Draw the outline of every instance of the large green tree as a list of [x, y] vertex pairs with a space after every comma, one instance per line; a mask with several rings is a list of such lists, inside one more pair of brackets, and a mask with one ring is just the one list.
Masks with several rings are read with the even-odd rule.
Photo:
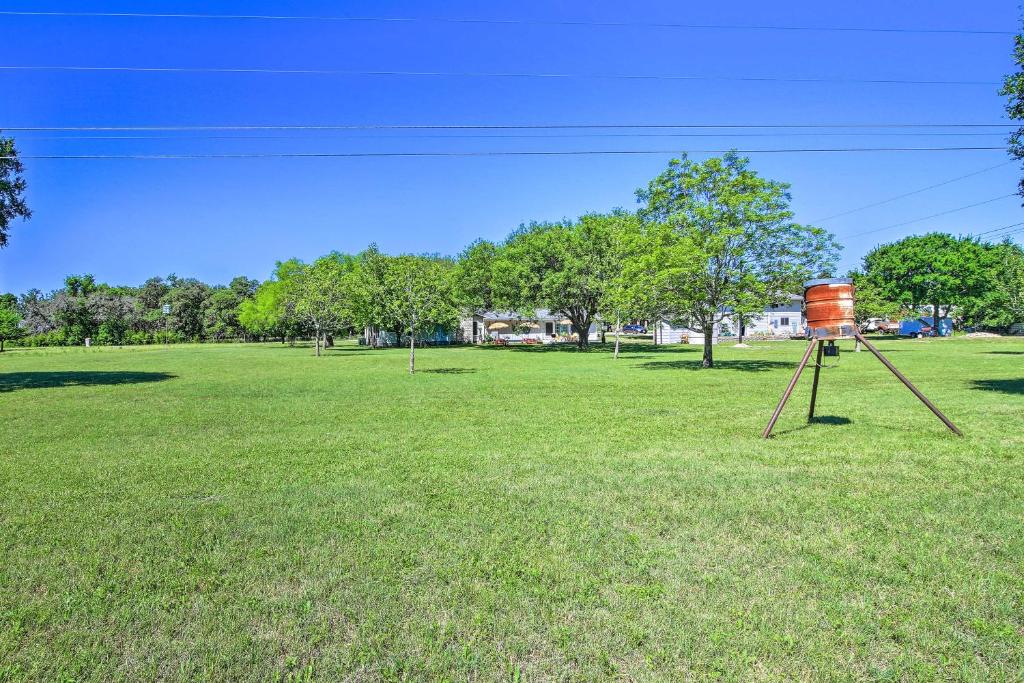
[[941, 330], [941, 322], [953, 307], [968, 309], [985, 294], [989, 286], [990, 254], [986, 246], [971, 238], [962, 238], [935, 232], [919, 236], [912, 236], [874, 248], [864, 257], [862, 269], [867, 282], [882, 298], [908, 309], [931, 306], [935, 331]]
[[589, 346], [589, 329], [597, 314], [608, 305], [608, 297], [623, 266], [619, 235], [626, 224], [635, 220], [630, 213], [621, 211], [610, 214], [588, 214], [575, 221], [556, 223], [535, 223], [522, 227], [512, 234], [498, 253], [493, 266], [493, 291], [498, 305], [527, 313], [538, 308], [543, 308], [568, 318], [577, 337], [578, 348], [585, 349]]
[[24, 167], [20, 160], [13, 139], [0, 136], [0, 249], [8, 244], [10, 226], [14, 219], [19, 218], [26, 220], [31, 217], [32, 213], [28, 207], [24, 197], [26, 182], [23, 175]]
[[716, 328], [730, 311], [783, 303], [808, 277], [827, 274], [834, 268], [838, 246], [831, 234], [821, 229], [794, 223], [787, 184], [763, 178], [749, 168], [749, 160], [732, 153], [700, 163], [689, 160], [685, 155], [670, 162], [668, 168], [637, 193], [642, 219], [667, 226], [669, 231], [659, 251], [664, 260], [655, 279], [659, 306], [671, 317], [704, 334], [703, 367], [713, 367], [713, 336]]

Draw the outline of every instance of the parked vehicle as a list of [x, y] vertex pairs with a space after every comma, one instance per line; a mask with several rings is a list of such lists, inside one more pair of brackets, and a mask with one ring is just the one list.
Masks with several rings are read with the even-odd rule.
[[897, 321], [887, 320], [883, 318], [870, 318], [861, 326], [861, 331], [865, 333], [898, 334], [900, 329], [900, 323]]
[[646, 334], [647, 330], [645, 326], [641, 324], [628, 324], [623, 326], [623, 332], [627, 333], [636, 334]]

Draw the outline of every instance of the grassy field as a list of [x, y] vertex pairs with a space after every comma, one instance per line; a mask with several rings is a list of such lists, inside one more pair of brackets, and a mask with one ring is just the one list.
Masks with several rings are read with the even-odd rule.
[[869, 354], [848, 352], [822, 374], [818, 424], [806, 424], [807, 377], [769, 442], [758, 438], [803, 349], [802, 343], [755, 343], [752, 349], [717, 348], [718, 369], [699, 371], [700, 348], [631, 345], [617, 362], [607, 350], [455, 348], [421, 350], [416, 376], [406, 374], [407, 353], [342, 346], [314, 359], [311, 349], [269, 345], [10, 351], [0, 356], [0, 680], [822, 680], [1022, 680], [1024, 672], [1024, 340], [879, 341], [892, 360], [966, 432], [956, 439]]

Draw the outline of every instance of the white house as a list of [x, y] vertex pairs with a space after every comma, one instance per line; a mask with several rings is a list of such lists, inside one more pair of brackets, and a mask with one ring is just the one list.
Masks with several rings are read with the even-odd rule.
[[[491, 340], [502, 340], [508, 342], [522, 342], [527, 340], [545, 343], [576, 340], [570, 321], [562, 316], [544, 309], [537, 309], [532, 316], [527, 317], [513, 311], [487, 311], [467, 316], [460, 321], [460, 336], [463, 341], [476, 344]], [[593, 341], [600, 341], [600, 332], [598, 324], [594, 321], [589, 328], [588, 340]]]
[[[704, 344], [704, 334], [683, 325], [674, 324], [661, 319], [653, 327], [653, 341], [655, 345], [676, 344]], [[712, 343], [717, 345], [720, 330], [716, 328], [712, 338]]]
[[[753, 335], [784, 338], [803, 335], [806, 325], [806, 321], [803, 311], [803, 296], [794, 294], [789, 296], [789, 301], [782, 304], [768, 307], [760, 314], [748, 320], [744, 330], [744, 335]], [[735, 336], [739, 333], [738, 324], [728, 312], [723, 320], [723, 334]]]
[[[744, 335], [753, 335], [784, 339], [803, 334], [806, 322], [803, 312], [803, 296], [790, 294], [789, 301], [779, 305], [767, 307], [764, 312], [749, 319], [744, 330]], [[703, 344], [705, 335], [690, 328], [663, 320], [657, 322], [653, 330], [654, 344], [673, 344], [678, 343]], [[731, 313], [726, 313], [722, 321], [715, 330], [712, 343], [718, 343], [720, 337], [730, 337], [737, 336], [739, 331], [738, 326]]]

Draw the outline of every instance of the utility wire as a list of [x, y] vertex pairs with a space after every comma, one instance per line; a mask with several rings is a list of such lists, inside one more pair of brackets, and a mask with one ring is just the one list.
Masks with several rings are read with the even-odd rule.
[[196, 131], [260, 131], [293, 130], [322, 131], [327, 130], [554, 130], [577, 129], [835, 129], [839, 128], [858, 129], [880, 128], [887, 129], [953, 128], [958, 129], [997, 128], [1016, 128], [1015, 124], [1006, 123], [994, 124], [966, 123], [902, 123], [802, 124], [611, 124], [592, 123], [588, 124], [388, 124], [294, 125], [290, 124], [272, 125], [178, 125], [156, 126], [0, 126], [0, 130], [16, 132], [28, 132], [32, 131], [49, 132], [79, 131], [90, 132], [119, 131], [133, 132]]
[[1014, 35], [1013, 31], [977, 29], [942, 29], [887, 27], [848, 27], [826, 26], [714, 24], [687, 23], [560, 20], [411, 17], [285, 15], [255, 15], [174, 13], [30, 11], [0, 11], [0, 15], [50, 17], [105, 18], [157, 18], [180, 19], [328, 21], [334, 22], [428, 23], [593, 27], [725, 30], [833, 32], [914, 34], [983, 35], [1001, 36]]
[[[218, 153], [196, 154], [132, 154], [24, 155], [19, 158], [28, 160], [140, 160], [209, 159], [315, 158], [411, 157], [485, 157], [508, 156], [575, 156], [598, 155], [648, 155], [679, 154], [680, 150], [581, 150], [577, 151], [490, 151], [468, 152], [387, 152], [317, 153], [296, 152], [286, 153]], [[744, 149], [705, 149], [687, 150], [691, 153], [831, 153], [874, 152], [934, 152], [957, 151], [1000, 151], [1005, 148], [1000, 147], [920, 147], [806, 148]], [[0, 159], [14, 159], [8, 156]]]
[[875, 229], [858, 233], [852, 235], [844, 236], [844, 239], [851, 239], [903, 226], [958, 212], [1018, 195], [1015, 192], [1002, 196], [945, 211], [915, 219], [885, 226]]
[[[1021, 226], [1024, 226], [1024, 222], [1019, 222], [998, 228], [988, 230], [981, 232], [970, 233], [970, 236], [974, 237], [978, 237], [1000, 232]], [[1006, 235], [996, 235], [993, 237], [1001, 237]], [[1008, 234], [1012, 234], [1020, 231], [1013, 231], [1013, 233], [1006, 233]]]
[[594, 138], [742, 138], [781, 137], [876, 137], [880, 136], [917, 137], [1003, 137], [1004, 133], [974, 132], [880, 132], [859, 131], [852, 132], [710, 133], [587, 133], [515, 134], [458, 134], [348, 135], [243, 135], [39, 135], [18, 136], [21, 141], [46, 141], [53, 140], [76, 141], [103, 140], [167, 140], [182, 141], [205, 140], [310, 140], [333, 139], [347, 140], [368, 139], [379, 141], [409, 139], [435, 139], [450, 140], [473, 139], [567, 139]]
[[1011, 160], [970, 173], [893, 197], [852, 209], [810, 222], [813, 224], [820, 223], [886, 204], [933, 189], [940, 187], [996, 169], [1016, 162]]
[[6, 71], [174, 73], [219, 74], [252, 74], [390, 77], [449, 77], [534, 79], [590, 79], [613, 80], [676, 81], [696, 81], [836, 84], [911, 85], [997, 86], [1000, 82], [992, 81], [906, 79], [865, 79], [809, 77], [683, 75], [633, 74], [580, 74], [566, 73], [415, 71], [393, 70], [358, 70], [287, 68], [195, 67], [151, 67], [52, 65], [0, 65], [0, 70]]

